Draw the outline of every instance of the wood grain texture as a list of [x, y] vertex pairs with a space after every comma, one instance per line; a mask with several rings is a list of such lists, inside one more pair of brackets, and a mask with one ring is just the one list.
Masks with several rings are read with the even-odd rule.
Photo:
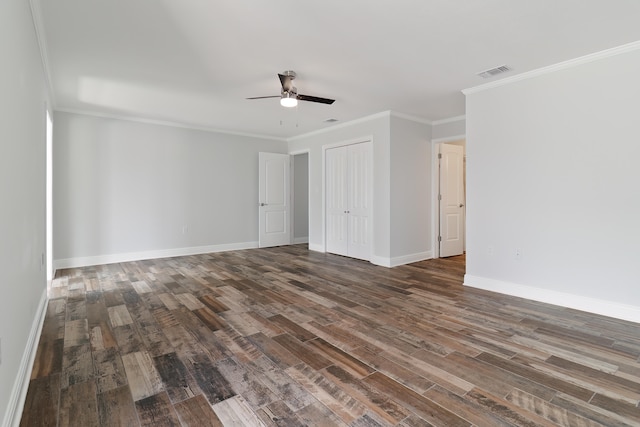
[[141, 426], [146, 427], [165, 426], [170, 427], [177, 426], [181, 426], [178, 416], [166, 393], [161, 393], [136, 401], [135, 405], [139, 418]]
[[201, 393], [201, 391], [186, 367], [175, 352], [155, 357], [154, 360], [155, 366], [162, 380], [165, 389], [172, 402], [179, 402], [195, 396]]
[[88, 325], [87, 319], [77, 319], [65, 322], [64, 343], [64, 348], [78, 346], [89, 342], [89, 338]]
[[115, 348], [111, 348], [103, 350], [92, 351], [95, 376], [95, 383], [97, 387], [97, 392], [100, 393], [127, 385], [128, 383], [127, 374], [120, 355]]
[[152, 359], [147, 352], [136, 352], [126, 354], [122, 356], [122, 361], [127, 377], [134, 401], [136, 401], [151, 396], [163, 391], [164, 385], [161, 378], [156, 369]]
[[53, 374], [51, 375], [31, 380], [24, 405], [23, 414], [20, 424], [21, 427], [36, 426], [56, 426], [59, 418], [59, 402], [61, 389], [60, 384], [60, 374]]
[[41, 339], [37, 350], [31, 374], [31, 379], [39, 378], [49, 376], [55, 373], [61, 372], [63, 359], [63, 339], [47, 340]]
[[130, 426], [132, 427], [140, 425], [132, 396], [128, 386], [124, 386], [119, 388], [107, 391], [97, 395], [99, 418], [99, 426]]
[[93, 381], [86, 382], [72, 385], [61, 391], [60, 405], [59, 426], [83, 426], [90, 427], [99, 426], [99, 420], [97, 402], [97, 388]]
[[175, 404], [176, 411], [183, 426], [216, 427], [224, 427], [223, 423], [220, 420], [207, 401], [202, 395], [199, 395]]
[[264, 423], [262, 422], [241, 396], [235, 396], [218, 403], [213, 406], [214, 411], [224, 426], [246, 426], [265, 427]]
[[422, 426], [570, 426], [583, 427], [640, 426], [640, 335], [636, 324], [464, 287], [464, 257], [430, 260], [390, 269], [343, 257], [309, 251], [303, 245], [236, 251], [60, 270], [53, 283], [20, 425], [177, 426]]
[[92, 356], [89, 343], [82, 345], [73, 347], [65, 348], [63, 355], [63, 365], [61, 381], [61, 387], [66, 388], [71, 385], [84, 382], [94, 378], [94, 373]]

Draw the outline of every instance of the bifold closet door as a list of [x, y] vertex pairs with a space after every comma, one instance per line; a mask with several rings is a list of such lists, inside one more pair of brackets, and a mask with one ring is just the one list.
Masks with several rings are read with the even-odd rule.
[[370, 224], [371, 196], [371, 143], [361, 143], [348, 146], [348, 213], [348, 256], [365, 260], [370, 260], [371, 242], [371, 229]]
[[371, 207], [371, 142], [338, 147], [326, 150], [325, 164], [326, 170], [326, 232], [327, 252], [343, 255], [366, 260], [370, 259], [371, 243], [370, 213]]
[[326, 173], [325, 177], [326, 181], [325, 187], [326, 193], [325, 199], [326, 213], [326, 248], [327, 252], [342, 255], [348, 255], [348, 169], [348, 163], [346, 147], [338, 147], [326, 150], [325, 165], [326, 169]]

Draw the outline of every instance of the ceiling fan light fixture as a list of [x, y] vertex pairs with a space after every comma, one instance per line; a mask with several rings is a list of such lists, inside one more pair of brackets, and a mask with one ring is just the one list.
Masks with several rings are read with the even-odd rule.
[[287, 91], [283, 91], [282, 94], [280, 102], [281, 106], [289, 108], [297, 106], [298, 102], [297, 98], [297, 94], [294, 92]]

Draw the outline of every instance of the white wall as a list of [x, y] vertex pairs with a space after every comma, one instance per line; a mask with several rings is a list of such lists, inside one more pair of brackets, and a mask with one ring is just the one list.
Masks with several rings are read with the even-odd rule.
[[294, 200], [293, 204], [294, 214], [293, 216], [294, 220], [294, 243], [308, 243], [309, 229], [309, 178], [308, 153], [303, 153], [293, 156], [294, 170], [293, 188]]
[[286, 142], [75, 114], [56, 112], [54, 132], [54, 252], [57, 266], [84, 265], [120, 260], [256, 246], [258, 238], [258, 151], [287, 153]]
[[[467, 253], [466, 284], [640, 322], [640, 277], [639, 273], [640, 211], [640, 150], [638, 125], [640, 92], [640, 50], [636, 49], [503, 85], [467, 91]], [[516, 256], [516, 248], [522, 252], [519, 260]]]
[[391, 153], [390, 157], [391, 167], [390, 180], [391, 253], [392, 265], [408, 263], [433, 257], [432, 239], [432, 208], [431, 203], [432, 179], [431, 166], [433, 162], [431, 144], [431, 125], [425, 124], [391, 115]]
[[46, 300], [46, 277], [41, 262], [45, 249], [45, 115], [46, 90], [38, 46], [28, 1], [20, 0], [3, 0], [0, 4], [0, 51], [2, 56], [0, 70], [0, 256], [0, 337], [1, 343], [0, 388], [0, 420], [4, 426], [11, 422], [18, 403], [22, 379], [28, 380], [30, 365], [28, 360], [32, 342], [36, 337], [39, 324], [39, 315]]
[[442, 140], [447, 140], [453, 137], [457, 138], [462, 137], [466, 134], [466, 116], [459, 116], [457, 117], [453, 117], [448, 119], [440, 120], [433, 122], [432, 131], [432, 139], [437, 141]]

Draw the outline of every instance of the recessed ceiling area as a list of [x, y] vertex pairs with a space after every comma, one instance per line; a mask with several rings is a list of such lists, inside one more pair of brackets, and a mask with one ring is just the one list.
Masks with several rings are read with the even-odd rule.
[[[160, 0], [117, 0], [96, 2], [83, 0], [31, 0], [56, 110], [161, 121], [189, 126], [281, 138], [287, 138], [332, 126], [327, 116], [341, 123], [389, 110], [432, 122], [465, 114], [463, 89], [640, 40], [640, 3], [636, 0], [484, 0], [399, 0], [391, 2], [320, 0], [248, 0], [244, 1]], [[296, 108], [282, 108], [278, 98], [251, 100], [245, 98], [280, 94], [281, 87], [276, 74], [295, 69], [297, 93], [310, 94], [337, 100], [331, 105], [301, 101]], [[476, 74], [507, 64], [511, 71], [483, 79]]]

